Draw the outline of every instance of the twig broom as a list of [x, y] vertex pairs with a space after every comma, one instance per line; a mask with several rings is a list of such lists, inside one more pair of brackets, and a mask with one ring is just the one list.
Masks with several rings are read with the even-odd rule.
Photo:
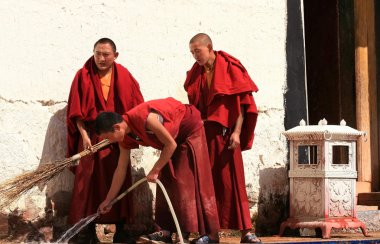
[[64, 169], [69, 167], [75, 165], [78, 160], [83, 157], [87, 155], [92, 154], [110, 144], [109, 140], [102, 140], [102, 141], [94, 145], [90, 151], [90, 149], [86, 149], [81, 152], [63, 160], [57, 161], [53, 163], [49, 163], [41, 165], [38, 169], [32, 171], [28, 171], [23, 173], [0, 184], [0, 209], [10, 205], [14, 201], [34, 187], [41, 184], [45, 184], [53, 178], [61, 173]]

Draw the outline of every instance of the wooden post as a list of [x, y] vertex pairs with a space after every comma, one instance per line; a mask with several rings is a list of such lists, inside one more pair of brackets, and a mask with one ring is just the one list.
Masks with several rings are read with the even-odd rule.
[[379, 136], [379, 129], [378, 112], [378, 101], [379, 99], [377, 95], [377, 79], [376, 48], [375, 17], [375, 0], [369, 0], [367, 4], [367, 8], [368, 38], [368, 54], [369, 86], [370, 117], [371, 135], [370, 133], [371, 143], [371, 161], [372, 191], [379, 191], [379, 154], [378, 150]]
[[[372, 179], [372, 164], [378, 164], [377, 159], [378, 158], [376, 150], [377, 146], [377, 118], [374, 118], [377, 112], [376, 79], [375, 41], [374, 28], [374, 0], [355, 0], [354, 8], [355, 20], [355, 73], [356, 79], [355, 83], [356, 89], [356, 110], [357, 130], [367, 131], [367, 137], [359, 140], [357, 145], [358, 181], [358, 192], [370, 192]], [[376, 147], [372, 146], [375, 150], [371, 150], [371, 144], [376, 144]]]

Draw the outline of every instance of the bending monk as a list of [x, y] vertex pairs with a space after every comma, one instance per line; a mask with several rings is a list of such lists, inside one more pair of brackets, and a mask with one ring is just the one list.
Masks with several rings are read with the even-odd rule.
[[[199, 112], [193, 105], [185, 105], [171, 97], [166, 99], [154, 100], [143, 103], [121, 116], [115, 113], [105, 112], [98, 115], [95, 124], [98, 135], [111, 141], [119, 143], [120, 153], [118, 165], [114, 175], [112, 184], [106, 198], [99, 206], [99, 212], [104, 213], [110, 210], [107, 206], [118, 195], [122, 184], [127, 177], [126, 173], [130, 163], [129, 157], [131, 148], [137, 143], [144, 146], [149, 146], [161, 150], [160, 156], [146, 177], [149, 182], [155, 182], [157, 178], [163, 183], [171, 200], [181, 228], [185, 236], [191, 232], [198, 232], [214, 242], [218, 242], [219, 221], [216, 206], [212, 177], [203, 125]], [[155, 221], [163, 230], [143, 237], [147, 240], [172, 243], [171, 235], [176, 229], [167, 204], [162, 192], [158, 190], [156, 196]]]

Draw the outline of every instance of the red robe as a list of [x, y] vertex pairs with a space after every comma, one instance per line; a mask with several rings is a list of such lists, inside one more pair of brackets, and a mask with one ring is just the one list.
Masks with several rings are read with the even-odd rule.
[[[100, 112], [109, 111], [122, 114], [139, 104], [143, 102], [143, 97], [140, 91], [139, 85], [126, 68], [119, 64], [114, 63], [110, 88], [107, 101], [105, 101], [102, 92], [100, 80], [97, 74], [97, 69], [92, 56], [76, 74], [72, 84], [68, 101], [67, 112], [67, 156], [73, 155], [83, 150], [82, 138], [76, 124], [76, 119], [78, 118], [83, 120], [87, 129], [93, 145], [101, 140], [94, 131], [93, 124], [96, 117]], [[116, 169], [119, 156], [119, 149], [116, 143], [100, 151], [93, 155], [84, 157], [80, 160], [80, 164], [73, 169], [75, 176], [74, 186], [72, 194], [69, 223], [73, 224], [79, 221], [80, 219], [96, 212], [99, 205], [106, 197], [112, 181], [114, 171]], [[132, 216], [131, 207], [132, 206], [131, 197], [122, 200], [113, 207], [111, 211], [97, 219], [97, 223], [114, 223], [128, 220], [129, 222]], [[131, 185], [131, 170], [129, 167], [126, 183], [123, 189]]]
[[[239, 60], [222, 51], [215, 52], [216, 56], [213, 81], [208, 89], [205, 72], [203, 67], [195, 63], [188, 73], [184, 86], [188, 94], [189, 102], [194, 105], [201, 111], [202, 117], [205, 121], [205, 130], [212, 169], [220, 223], [221, 228], [230, 229], [250, 229], [252, 226], [249, 211], [249, 207], [244, 177], [244, 168], [241, 151], [250, 149], [252, 146], [257, 118], [257, 109], [251, 92], [256, 92], [258, 89]], [[235, 124], [240, 113], [244, 112], [244, 118], [240, 138], [240, 146], [234, 150], [228, 150], [229, 138], [234, 129]]]
[[[161, 171], [159, 177], [167, 191], [178, 219], [181, 231], [186, 232], [198, 232], [202, 234], [214, 232], [219, 230], [219, 223], [215, 199], [212, 177], [203, 125], [199, 112], [196, 108], [190, 105], [185, 105], [172, 98], [153, 100], [139, 105], [125, 114], [124, 118], [128, 125], [131, 129], [131, 133], [125, 137], [122, 146], [128, 148], [136, 142], [144, 146], [150, 146], [157, 149], [162, 150], [163, 145], [154, 134], [147, 132], [145, 127], [147, 116], [151, 111], [155, 111], [163, 117], [163, 125], [177, 142], [177, 147], [169, 162]], [[155, 221], [161, 228], [175, 232], [176, 230], [172, 217], [165, 199], [161, 191], [157, 190], [156, 198]]]

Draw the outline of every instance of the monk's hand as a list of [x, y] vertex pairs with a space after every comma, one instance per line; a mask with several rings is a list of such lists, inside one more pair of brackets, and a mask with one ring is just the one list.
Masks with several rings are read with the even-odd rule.
[[236, 148], [240, 145], [240, 134], [236, 132], [233, 132], [230, 137], [229, 144], [229, 145], [228, 149], [232, 149], [232, 150]]
[[160, 170], [155, 168], [152, 168], [152, 169], [148, 174], [146, 177], [148, 182], [152, 182], [155, 183], [158, 178], [158, 177]]
[[105, 200], [100, 204], [98, 209], [98, 213], [103, 214], [107, 213], [111, 210], [112, 206], [108, 206], [111, 201], [106, 199], [107, 200]]
[[92, 152], [92, 148], [91, 139], [87, 136], [83, 136], [85, 137], [82, 137], [83, 144], [83, 148], [86, 149], [90, 149]]

